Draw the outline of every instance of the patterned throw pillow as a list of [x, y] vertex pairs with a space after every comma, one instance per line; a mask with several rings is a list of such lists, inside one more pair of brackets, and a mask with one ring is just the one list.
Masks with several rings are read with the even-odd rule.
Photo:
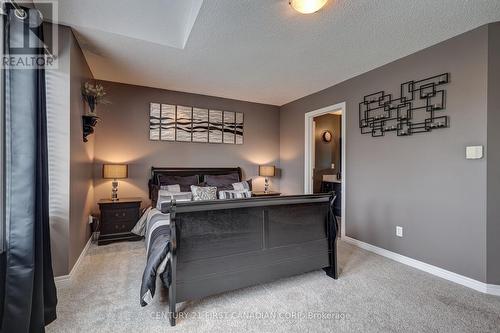
[[195, 201], [199, 201], [204, 200], [202, 201], [211, 200], [216, 200], [217, 198], [217, 187], [201, 187], [199, 186], [191, 185], [191, 191], [193, 196], [193, 200]]
[[169, 192], [165, 190], [159, 190], [158, 193], [157, 205], [156, 208], [161, 211], [161, 207], [162, 203], [172, 201], [173, 198], [177, 201], [191, 201], [192, 197], [192, 193], [190, 192]]
[[252, 192], [248, 190], [241, 190], [243, 191], [235, 190], [227, 190], [225, 191], [219, 191], [219, 199], [238, 199], [249, 198], [252, 196]]

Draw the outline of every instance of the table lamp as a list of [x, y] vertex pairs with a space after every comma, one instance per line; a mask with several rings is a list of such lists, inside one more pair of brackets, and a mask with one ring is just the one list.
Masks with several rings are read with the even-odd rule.
[[275, 175], [275, 167], [274, 165], [268, 166], [270, 165], [260, 165], [259, 168], [259, 176], [261, 176], [265, 177], [265, 184], [264, 191], [265, 193], [269, 193], [270, 192], [269, 183], [269, 177], [274, 177]]
[[103, 179], [113, 179], [112, 186], [112, 194], [111, 201], [118, 201], [118, 194], [117, 196], [118, 188], [118, 179], [123, 179], [128, 177], [128, 165], [124, 164], [103, 164]]

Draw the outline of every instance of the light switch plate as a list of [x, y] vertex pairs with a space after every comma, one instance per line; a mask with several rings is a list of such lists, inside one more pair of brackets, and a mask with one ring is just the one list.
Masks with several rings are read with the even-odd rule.
[[466, 159], [479, 159], [483, 158], [483, 147], [482, 145], [480, 146], [467, 146], [466, 149]]

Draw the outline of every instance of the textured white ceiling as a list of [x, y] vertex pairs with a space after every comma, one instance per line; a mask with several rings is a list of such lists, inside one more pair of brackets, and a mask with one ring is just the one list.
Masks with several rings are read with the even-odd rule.
[[[139, 10], [135, 5], [126, 6], [124, 1], [105, 0], [100, 2], [111, 2], [116, 6], [102, 6], [103, 13], [94, 14], [78, 10], [82, 7], [77, 0], [65, 0], [67, 8], [59, 13], [62, 21], [73, 26], [91, 69], [97, 79], [107, 80], [279, 105], [286, 103], [335, 84], [484, 24], [500, 20], [500, 0], [331, 0], [320, 12], [310, 15], [301, 15], [290, 8], [287, 0], [205, 0], [202, 5], [184, 49], [164, 45], [178, 45], [179, 40], [161, 42], [164, 29], [162, 14], [169, 21], [168, 8], [158, 14], [157, 7]], [[109, 32], [118, 19], [123, 31]], [[170, 7], [186, 0], [171, 1], [162, 0]], [[154, 21], [142, 26], [149, 17], [154, 17]]]

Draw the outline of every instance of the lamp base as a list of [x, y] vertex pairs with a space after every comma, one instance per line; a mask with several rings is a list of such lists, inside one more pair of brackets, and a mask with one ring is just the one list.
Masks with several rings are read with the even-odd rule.
[[265, 180], [264, 193], [268, 194], [269, 192], [270, 194], [269, 178], [267, 177], [265, 177]]
[[118, 190], [118, 181], [114, 180], [112, 183], [112, 192], [111, 201], [115, 202], [120, 200], [119, 199], [117, 194]]

